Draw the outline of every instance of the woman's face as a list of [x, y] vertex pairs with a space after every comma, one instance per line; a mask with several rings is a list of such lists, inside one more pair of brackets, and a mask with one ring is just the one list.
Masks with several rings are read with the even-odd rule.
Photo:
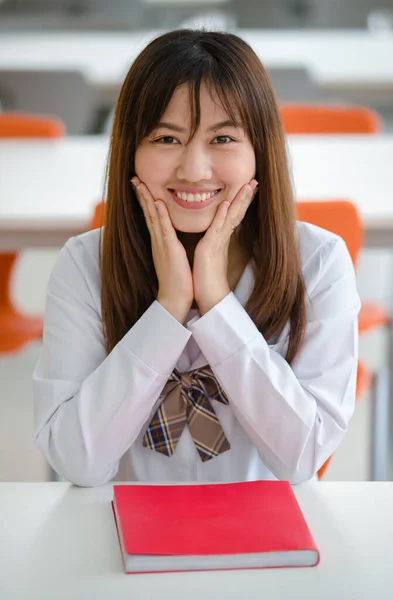
[[212, 221], [220, 203], [225, 200], [232, 201], [242, 186], [254, 177], [256, 168], [254, 150], [241, 123], [232, 123], [220, 103], [216, 94], [209, 91], [206, 85], [201, 85], [200, 104], [201, 114], [200, 125], [193, 138], [187, 143], [190, 136], [191, 124], [188, 86], [180, 86], [175, 92], [158, 126], [137, 148], [135, 156], [135, 168], [137, 177], [146, 184], [155, 199], [161, 199], [166, 203], [173, 226], [179, 231], [193, 233], [206, 231]]

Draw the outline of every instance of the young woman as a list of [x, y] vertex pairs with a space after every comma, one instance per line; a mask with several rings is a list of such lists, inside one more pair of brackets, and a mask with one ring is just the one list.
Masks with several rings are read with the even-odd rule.
[[295, 220], [295, 205], [288, 172], [285, 143], [276, 100], [262, 64], [247, 44], [232, 34], [179, 30], [164, 35], [149, 44], [134, 62], [123, 84], [115, 114], [109, 163], [105, 227], [70, 239], [62, 250], [49, 282], [42, 354], [34, 374], [36, 427], [34, 440], [54, 469], [66, 479], [80, 486], [96, 486], [113, 479], [147, 481], [234, 481], [277, 478], [296, 483], [311, 479], [342, 440], [354, 410], [357, 361], [357, 319], [359, 304], [353, 267], [344, 242], [332, 233]]

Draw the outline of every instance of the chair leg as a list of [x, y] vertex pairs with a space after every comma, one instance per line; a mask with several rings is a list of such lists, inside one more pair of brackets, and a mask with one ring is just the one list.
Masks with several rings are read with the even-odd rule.
[[370, 468], [372, 481], [385, 481], [389, 479], [388, 474], [389, 438], [388, 434], [389, 426], [390, 375], [386, 367], [374, 373], [371, 388], [371, 403], [372, 407], [371, 426], [371, 460]]

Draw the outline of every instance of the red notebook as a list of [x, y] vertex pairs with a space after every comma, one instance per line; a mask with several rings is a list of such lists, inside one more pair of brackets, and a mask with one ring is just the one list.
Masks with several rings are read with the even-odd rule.
[[315, 566], [319, 561], [319, 552], [290, 484], [285, 481], [254, 481], [248, 482], [187, 485], [114, 485], [113, 507], [125, 572], [131, 573], [276, 567]]

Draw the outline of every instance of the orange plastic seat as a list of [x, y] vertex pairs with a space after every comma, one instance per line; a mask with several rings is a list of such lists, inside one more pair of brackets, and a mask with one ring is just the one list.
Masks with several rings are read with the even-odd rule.
[[58, 138], [64, 136], [66, 133], [64, 124], [57, 118], [37, 116], [18, 113], [0, 113], [0, 138]]
[[335, 200], [313, 201], [299, 201], [296, 205], [296, 211], [298, 219], [318, 226], [334, 233], [343, 238], [345, 242], [354, 265], [356, 268], [359, 253], [363, 245], [364, 237], [363, 225], [356, 207], [352, 202], [346, 199], [333, 199]]
[[95, 207], [94, 215], [92, 220], [91, 229], [96, 229], [102, 227], [104, 224], [104, 220], [105, 202], [99, 202]]
[[[5, 354], [17, 351], [31, 341], [42, 337], [42, 319], [22, 314], [13, 304], [11, 296], [11, 282], [13, 269], [19, 254], [14, 253], [0, 253], [0, 354]], [[54, 119], [13, 113], [0, 113], [0, 138], [27, 137], [55, 138], [64, 135], [64, 127], [58, 119]]]
[[[340, 201], [335, 199], [334, 201], [312, 202], [299, 202], [297, 208], [297, 213], [300, 220], [312, 223], [335, 233], [343, 237], [346, 243], [353, 262], [356, 267], [360, 247], [363, 245], [364, 233], [362, 224], [356, 208], [350, 201], [346, 200]], [[378, 327], [385, 327], [390, 325], [391, 321], [391, 317], [387, 310], [377, 304], [364, 302], [362, 305], [359, 315], [359, 334], [370, 331]]]
[[391, 324], [391, 317], [387, 310], [375, 304], [369, 303], [363, 303], [359, 315], [359, 334], [374, 330], [377, 327], [389, 327]]
[[381, 120], [378, 114], [374, 111], [368, 108], [355, 106], [348, 106], [288, 103], [280, 105], [280, 113], [285, 132], [288, 134], [372, 134], [381, 131]]

